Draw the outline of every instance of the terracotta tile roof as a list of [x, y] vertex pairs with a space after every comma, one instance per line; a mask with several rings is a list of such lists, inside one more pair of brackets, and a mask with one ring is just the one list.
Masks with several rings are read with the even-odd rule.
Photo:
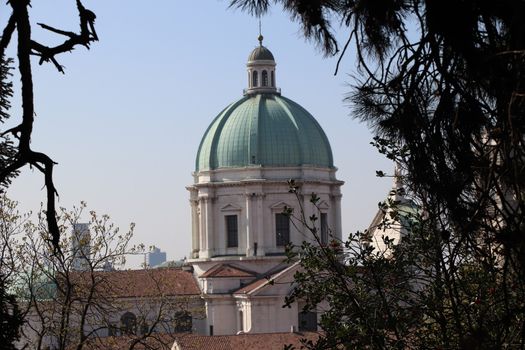
[[116, 298], [139, 297], [180, 296], [200, 295], [200, 291], [196, 282], [191, 272], [185, 271], [179, 268], [161, 268], [159, 269], [120, 270], [105, 272], [94, 272], [92, 276], [91, 272], [78, 273], [76, 282], [81, 290], [83, 283], [88, 290], [92, 283], [92, 277], [96, 282], [98, 292], [104, 292], [108, 296]]
[[[180, 335], [168, 334], [163, 334], [155, 333], [145, 339], [141, 339], [140, 337], [130, 336], [123, 336], [94, 338], [86, 343], [83, 347], [84, 350], [128, 350], [132, 344], [137, 343], [132, 349], [139, 350], [153, 350], [151, 349], [160, 350], [171, 350], [173, 344], [175, 340]], [[66, 350], [72, 350], [76, 349], [76, 346], [71, 346]], [[185, 336], [181, 334], [181, 339]]]
[[[173, 349], [182, 350], [263, 350], [282, 350], [285, 345], [291, 344], [297, 349], [301, 349], [301, 339], [316, 341], [319, 336], [319, 333], [309, 332], [288, 332], [286, 333], [272, 333], [252, 334], [213, 336], [207, 336], [192, 334], [152, 334], [152, 336], [141, 340], [135, 345], [134, 349], [139, 350], [151, 349], [162, 350], [171, 350], [175, 341], [178, 346]], [[127, 350], [137, 338], [132, 336], [119, 336], [117, 337], [106, 337], [93, 339], [84, 345], [83, 349], [88, 350]], [[72, 347], [67, 350], [72, 350], [77, 347]]]
[[263, 285], [268, 283], [271, 279], [271, 277], [269, 276], [265, 276], [235, 291], [234, 294], [243, 294], [248, 293]]
[[279, 266], [272, 271], [270, 271], [263, 276], [258, 279], [239, 289], [233, 292], [235, 294], [245, 294], [249, 293], [262, 286], [269, 283], [276, 277], [281, 273], [287, 269], [295, 267], [296, 263], [292, 265]]
[[229, 277], [252, 278], [258, 276], [255, 272], [242, 268], [229, 264], [218, 264], [207, 271], [198, 278], [225, 278]]
[[295, 333], [288, 332], [286, 333], [273, 333], [251, 334], [216, 336], [188, 335], [176, 339], [176, 345], [175, 349], [186, 350], [238, 350], [242, 349], [259, 350], [270, 350], [274, 349], [282, 350], [284, 345], [291, 344], [297, 349], [301, 349], [301, 339], [305, 339], [314, 341], [319, 337], [318, 333], [311, 332]]

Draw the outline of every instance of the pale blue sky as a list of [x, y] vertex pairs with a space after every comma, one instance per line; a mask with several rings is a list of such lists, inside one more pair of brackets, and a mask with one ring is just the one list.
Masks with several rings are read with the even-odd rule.
[[[62, 55], [59, 60], [66, 68], [66, 75], [59, 74], [52, 65], [38, 66], [34, 59], [36, 118], [32, 147], [36, 150], [44, 151], [56, 161], [55, 180], [60, 196], [59, 205], [67, 208], [86, 200], [90, 209], [109, 214], [123, 230], [131, 221], [137, 223], [135, 241], [155, 245], [168, 253], [168, 259], [182, 258], [190, 251], [190, 211], [186, 186], [192, 183], [195, 156], [200, 139], [209, 123], [227, 105], [242, 96], [242, 89], [246, 87], [245, 65], [248, 54], [257, 44], [258, 24], [256, 19], [241, 11], [228, 9], [228, 1], [209, 0], [103, 1], [85, 0], [84, 5], [97, 13], [97, 30], [100, 40], [89, 50], [78, 48], [70, 54]], [[315, 47], [301, 37], [299, 25], [291, 21], [281, 8], [275, 7], [262, 20], [264, 43], [273, 53], [277, 62], [277, 83], [284, 95], [299, 103], [313, 114], [325, 131], [331, 143], [339, 179], [343, 180], [343, 232], [366, 228], [377, 210], [377, 203], [385, 198], [391, 184], [391, 180], [375, 178], [375, 169], [391, 170], [392, 165], [369, 144], [372, 137], [366, 126], [350, 118], [351, 109], [342, 100], [353, 82], [348, 73], [356, 73], [354, 52], [347, 53], [338, 77], [333, 75], [337, 58], [324, 58]], [[73, 0], [33, 0], [32, 21], [76, 31], [78, 24]], [[44, 199], [43, 178], [38, 172], [25, 169], [10, 190], [10, 196], [19, 201], [22, 210], [37, 210]], [[57, 36], [49, 36], [35, 26], [34, 38], [57, 43]], [[13, 105], [13, 121], [20, 111], [18, 96]], [[5, 4], [0, 18], [4, 24], [7, 17]]]

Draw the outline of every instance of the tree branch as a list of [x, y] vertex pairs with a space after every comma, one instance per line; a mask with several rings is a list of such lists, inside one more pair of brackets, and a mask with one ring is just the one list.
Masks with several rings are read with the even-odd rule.
[[4, 30], [0, 39], [0, 57], [4, 57], [5, 50], [11, 40], [11, 38], [16, 26], [16, 20], [13, 14], [12, 14]]
[[64, 73], [63, 66], [59, 64], [55, 57], [56, 55], [74, 50], [75, 46], [82, 45], [89, 49], [90, 42], [97, 41], [99, 40], [94, 27], [96, 16], [93, 12], [85, 8], [79, 0], [77, 0], [77, 7], [79, 12], [80, 24], [80, 33], [78, 34], [73, 32], [61, 30], [42, 23], [36, 23], [42, 28], [58, 34], [69, 37], [63, 43], [53, 47], [49, 47], [35, 41], [31, 41], [31, 54], [41, 57], [39, 63], [40, 65], [46, 62], [52, 62], [60, 73]]

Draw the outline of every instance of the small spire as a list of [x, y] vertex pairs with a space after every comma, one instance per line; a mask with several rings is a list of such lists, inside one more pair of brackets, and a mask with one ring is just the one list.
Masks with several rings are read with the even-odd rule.
[[395, 191], [394, 198], [396, 200], [401, 200], [405, 199], [403, 194], [404, 190], [400, 192], [398, 192], [404, 188], [402, 169], [400, 163], [397, 161], [395, 161], [393, 183], [393, 191]]
[[259, 16], [259, 34], [258, 39], [260, 46], [262, 46], [262, 42], [264, 38], [262, 35], [261, 28], [261, 20]]

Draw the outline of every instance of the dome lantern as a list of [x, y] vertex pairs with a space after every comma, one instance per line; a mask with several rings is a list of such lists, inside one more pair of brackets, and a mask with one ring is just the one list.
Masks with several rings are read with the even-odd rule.
[[259, 42], [259, 46], [254, 49], [249, 55], [247, 64], [248, 80], [248, 87], [245, 91], [245, 94], [270, 93], [277, 94], [280, 92], [276, 87], [275, 69], [276, 65], [273, 55], [269, 49], [262, 45], [263, 37], [261, 34], [258, 38]]

